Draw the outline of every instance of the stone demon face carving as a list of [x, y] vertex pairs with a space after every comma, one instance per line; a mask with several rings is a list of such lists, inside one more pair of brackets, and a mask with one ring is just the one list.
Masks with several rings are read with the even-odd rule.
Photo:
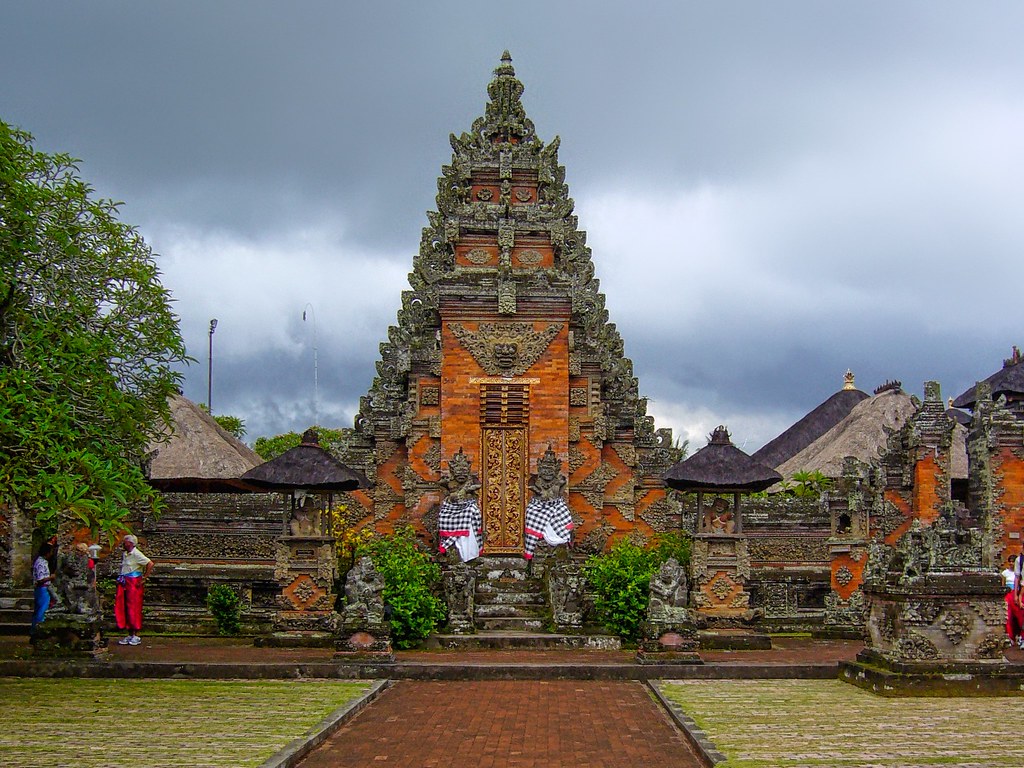
[[518, 345], [511, 343], [495, 343], [493, 350], [494, 360], [496, 365], [503, 370], [510, 370], [515, 367], [518, 357]]

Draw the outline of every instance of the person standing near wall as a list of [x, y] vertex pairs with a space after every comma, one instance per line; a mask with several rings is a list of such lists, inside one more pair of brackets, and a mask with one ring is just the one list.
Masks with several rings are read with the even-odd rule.
[[40, 547], [38, 554], [33, 563], [32, 571], [34, 588], [34, 608], [30, 631], [30, 639], [34, 642], [37, 625], [43, 621], [51, 600], [50, 591], [53, 578], [50, 569], [48, 559], [52, 550], [52, 545], [45, 541]]
[[141, 641], [139, 634], [142, 623], [142, 612], [144, 585], [155, 564], [137, 547], [138, 539], [134, 534], [128, 534], [123, 541], [123, 552], [115, 599], [115, 618], [119, 629], [127, 629], [128, 635], [117, 643], [121, 645], [139, 645]]

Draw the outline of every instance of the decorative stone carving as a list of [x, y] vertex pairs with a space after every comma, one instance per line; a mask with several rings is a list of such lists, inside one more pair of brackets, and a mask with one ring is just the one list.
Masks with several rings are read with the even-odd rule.
[[[521, 376], [537, 361], [564, 326], [560, 323], [551, 323], [541, 332], [535, 331], [531, 323], [480, 323], [477, 332], [468, 331], [461, 323], [452, 323], [448, 326], [459, 341], [488, 375]], [[502, 345], [502, 359], [496, 357], [496, 345]], [[515, 347], [515, 358], [508, 356], [507, 346]]]
[[345, 658], [350, 660], [369, 659], [381, 662], [393, 661], [393, 653], [390, 640], [390, 628], [385, 616], [385, 608], [383, 599], [384, 581], [368, 557], [361, 557], [347, 575], [345, 587], [346, 604], [343, 611], [339, 634], [335, 640], [336, 658]]
[[420, 406], [437, 407], [440, 403], [440, 388], [436, 386], [425, 386], [420, 389]]
[[581, 628], [584, 624], [586, 579], [581, 564], [571, 561], [557, 561], [546, 569], [546, 575], [549, 601], [552, 609], [552, 621], [558, 631], [575, 631]]
[[474, 622], [476, 573], [474, 569], [462, 562], [446, 564], [442, 571], [444, 591], [448, 612], [448, 631], [454, 634], [471, 634], [476, 632]]
[[685, 570], [675, 558], [669, 558], [651, 578], [649, 583], [650, 597], [647, 614], [637, 658], [642, 663], [688, 662], [702, 663], [696, 652], [698, 644], [696, 625], [688, 609], [688, 588]]

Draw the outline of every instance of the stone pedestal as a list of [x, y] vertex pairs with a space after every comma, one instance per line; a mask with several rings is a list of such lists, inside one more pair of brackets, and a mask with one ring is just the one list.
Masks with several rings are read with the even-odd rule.
[[747, 538], [741, 534], [698, 533], [694, 536], [691, 565], [693, 580], [692, 605], [700, 617], [711, 623], [727, 623], [748, 622], [757, 618], [758, 612], [750, 607], [750, 594], [745, 588], [750, 575], [750, 563]]
[[930, 573], [904, 583], [869, 585], [864, 590], [867, 600], [867, 650], [871, 657], [898, 664], [914, 663], [937, 664], [991, 661], [1002, 664], [1005, 645], [1005, 593], [998, 575], [974, 571]]
[[268, 645], [329, 645], [333, 642], [338, 622], [335, 606], [334, 584], [337, 573], [337, 565], [333, 539], [325, 536], [301, 536], [289, 535], [276, 539], [276, 554], [275, 577], [281, 589], [273, 619], [273, 633], [262, 641]]
[[40, 657], [57, 658], [101, 658], [108, 652], [107, 641], [102, 632], [102, 621], [98, 614], [89, 615], [56, 613], [47, 615], [46, 619], [37, 626], [33, 639], [33, 654]]

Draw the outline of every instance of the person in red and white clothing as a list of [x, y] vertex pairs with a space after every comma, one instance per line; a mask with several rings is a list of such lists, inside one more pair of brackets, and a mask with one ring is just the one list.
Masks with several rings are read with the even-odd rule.
[[128, 635], [117, 643], [121, 645], [139, 645], [141, 641], [139, 634], [142, 624], [142, 612], [144, 585], [154, 567], [154, 563], [138, 547], [138, 539], [134, 534], [128, 534], [123, 541], [123, 552], [115, 599], [115, 617], [118, 627], [128, 631]]

